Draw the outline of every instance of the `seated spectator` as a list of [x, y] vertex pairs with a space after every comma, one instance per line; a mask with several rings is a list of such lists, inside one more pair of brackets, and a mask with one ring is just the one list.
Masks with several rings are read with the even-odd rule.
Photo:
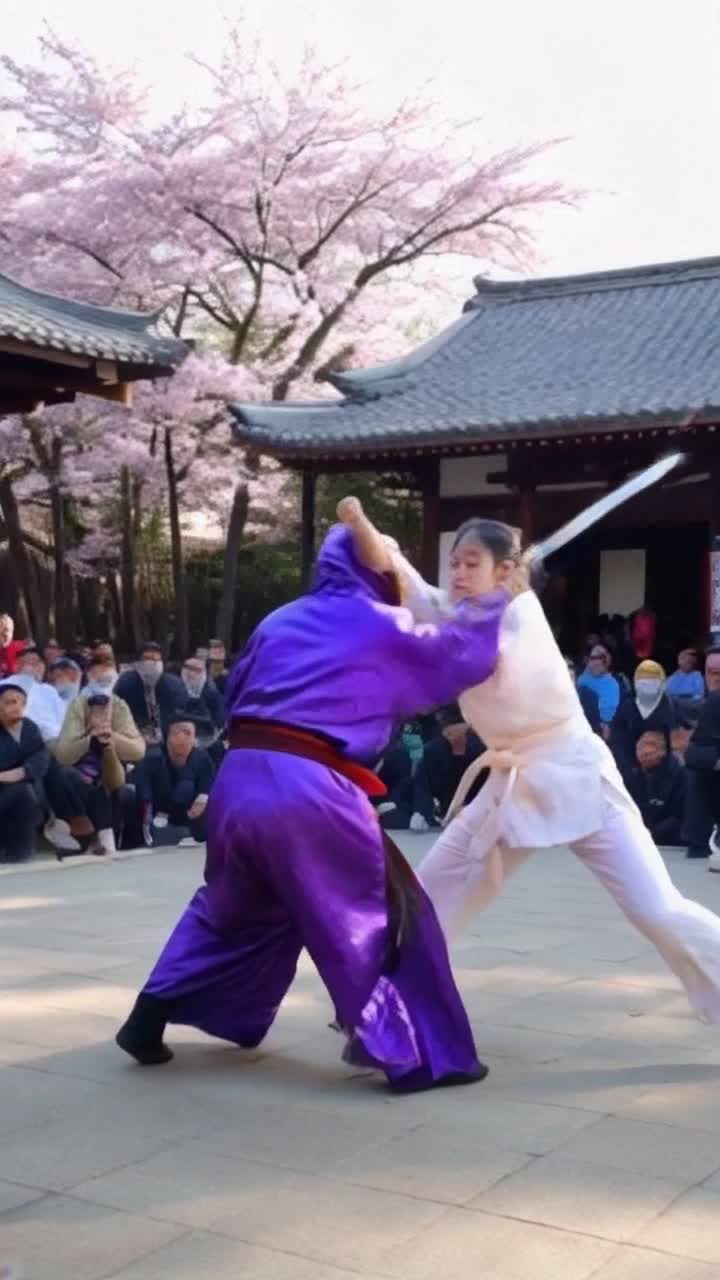
[[[410, 830], [418, 833], [425, 832], [438, 825], [446, 813], [466, 769], [481, 753], [483, 748], [478, 738], [463, 721], [460, 709], [456, 706], [438, 712], [439, 735], [426, 744], [423, 756], [413, 779], [413, 800]], [[482, 775], [468, 796], [467, 803], [477, 794], [487, 775]]]
[[58, 737], [61, 731], [65, 715], [66, 705], [52, 685], [44, 683], [45, 663], [37, 648], [28, 646], [24, 648], [17, 658], [14, 679], [25, 691], [27, 697], [26, 714], [39, 728], [45, 742], [51, 743]]
[[601, 730], [601, 723], [598, 696], [591, 688], [577, 685], [577, 676], [575, 662], [568, 656], [566, 660], [569, 672], [574, 683], [583, 712], [593, 732], [599, 734]]
[[424, 733], [421, 719], [405, 724], [401, 734], [401, 742], [409, 757], [411, 768], [413, 776], [422, 759], [425, 745], [437, 732], [437, 720], [434, 715], [430, 718], [432, 722], [432, 729], [427, 726]]
[[82, 677], [82, 672], [78, 664], [71, 658], [63, 656], [52, 663], [48, 674], [49, 682], [66, 706], [76, 698], [81, 691]]
[[87, 697], [96, 694], [109, 696], [115, 692], [119, 677], [113, 661], [95, 654], [89, 661], [86, 672], [86, 683], [81, 692]]
[[228, 673], [228, 667], [225, 646], [220, 639], [214, 638], [209, 641], [207, 656], [207, 673], [224, 699], [225, 690]]
[[93, 658], [101, 660], [115, 668], [116, 668], [116, 661], [113, 646], [108, 642], [100, 641], [95, 644], [93, 651]]
[[387, 789], [387, 794], [378, 801], [376, 806], [382, 827], [387, 830], [407, 830], [412, 816], [413, 788], [413, 763], [403, 732], [390, 743], [375, 767], [376, 772]]
[[0, 613], [0, 679], [8, 675], [14, 674], [16, 669], [16, 661], [19, 654], [27, 645], [27, 641], [18, 640], [14, 638], [14, 620], [8, 613]]
[[705, 687], [702, 675], [697, 669], [697, 650], [688, 647], [679, 653], [677, 659], [677, 668], [667, 681], [666, 689], [668, 694], [675, 698], [697, 700], [705, 697]]
[[187, 658], [182, 666], [181, 677], [187, 697], [184, 707], [196, 724], [198, 748], [209, 752], [214, 765], [218, 767], [224, 755], [224, 748], [221, 737], [225, 724], [224, 700], [214, 683], [207, 675], [207, 665], [201, 658], [196, 656]]
[[9, 677], [0, 684], [0, 863], [13, 863], [28, 860], [32, 855], [35, 831], [41, 820], [42, 810], [37, 791], [47, 771], [49, 760], [48, 752], [38, 728], [25, 714], [27, 699], [24, 689]]
[[51, 664], [64, 655], [65, 651], [56, 638], [50, 638], [44, 647], [42, 656], [44, 661], [46, 671], [50, 669]]
[[[116, 839], [135, 808], [133, 790], [126, 785], [125, 764], [137, 764], [145, 754], [145, 741], [134, 723], [128, 706], [116, 694], [95, 691], [103, 682], [102, 674], [113, 670], [95, 662], [90, 669], [93, 680], [86, 691], [70, 704], [60, 737], [54, 745], [54, 756], [60, 767], [57, 777], [49, 777], [47, 787], [48, 799], [56, 818], [67, 821], [72, 837], [91, 838], [89, 852], [101, 855], [115, 853]], [[58, 858], [63, 853], [58, 847]]]
[[657, 845], [677, 845], [681, 843], [685, 812], [686, 792], [686, 772], [682, 764], [670, 753], [667, 735], [663, 731], [647, 730], [640, 735], [635, 748], [636, 762], [627, 779], [628, 790], [638, 806], [646, 826]]
[[610, 657], [608, 652], [602, 645], [594, 645], [590, 652], [586, 667], [577, 682], [578, 688], [590, 688], [598, 698], [602, 735], [607, 738], [609, 734], [610, 726], [617, 710], [620, 700], [620, 687], [617, 680], [610, 672]]
[[642, 735], [647, 732], [659, 732], [669, 741], [673, 730], [680, 725], [680, 717], [676, 706], [665, 690], [665, 672], [660, 664], [651, 659], [646, 659], [637, 666], [634, 677], [634, 696], [621, 702], [611, 726], [609, 744], [626, 785], [636, 767], [636, 746]]
[[193, 846], [204, 843], [207, 838], [207, 803], [214, 772], [209, 754], [196, 746], [196, 724], [186, 711], [179, 710], [171, 716], [165, 743], [151, 748], [134, 774], [137, 799], [141, 812], [144, 837], [148, 846]]
[[688, 744], [685, 757], [688, 774], [688, 791], [685, 830], [689, 858], [709, 857], [710, 851], [709, 844], [713, 828], [720, 820], [720, 692], [710, 692], [704, 702], [697, 725]]
[[707, 694], [720, 692], [720, 647], [711, 647], [706, 651], [705, 660], [705, 683]]
[[186, 688], [177, 676], [164, 671], [162, 650], [157, 644], [150, 642], [141, 649], [135, 670], [129, 671], [119, 676], [115, 693], [127, 703], [137, 726], [148, 744], [162, 744], [172, 713], [185, 705], [187, 698]]

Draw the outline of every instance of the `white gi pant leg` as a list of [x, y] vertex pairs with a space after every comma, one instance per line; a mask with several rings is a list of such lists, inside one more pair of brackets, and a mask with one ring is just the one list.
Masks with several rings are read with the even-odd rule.
[[459, 932], [471, 916], [487, 907], [499, 893], [507, 877], [525, 861], [532, 851], [523, 849], [509, 849], [489, 834], [482, 818], [486, 816], [486, 810], [478, 821], [480, 795], [455, 817], [420, 864], [417, 874], [432, 902], [444, 933], [450, 939]]
[[684, 897], [673, 883], [664, 862], [638, 811], [617, 801], [606, 792], [604, 823], [600, 830], [572, 844], [572, 850], [610, 893], [630, 922], [654, 944], [661, 955], [685, 986], [691, 1006], [704, 1021], [720, 1022], [720, 918], [701, 905]]

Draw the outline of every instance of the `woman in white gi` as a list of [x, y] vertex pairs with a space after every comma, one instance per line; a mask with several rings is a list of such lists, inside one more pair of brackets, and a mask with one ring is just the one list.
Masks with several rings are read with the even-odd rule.
[[[452, 820], [418, 870], [447, 935], [453, 936], [473, 912], [485, 907], [500, 890], [506, 876], [518, 868], [533, 850], [567, 844], [608, 890], [629, 920], [650, 940], [684, 984], [693, 1009], [705, 1021], [720, 1021], [720, 919], [702, 906], [683, 897], [674, 884], [638, 810], [626, 790], [607, 746], [588, 726], [569, 673], [535, 593], [528, 589], [516, 593], [501, 622], [499, 661], [493, 674], [482, 684], [466, 692], [459, 701], [465, 718], [489, 749], [467, 772], [451, 808]], [[512, 528], [496, 521], [474, 519], [460, 528], [451, 553], [449, 601], [423, 581], [395, 549], [392, 556], [406, 583], [405, 602], [418, 620], [432, 621], [465, 597], [483, 594], [504, 583], [517, 585], [518, 553]], [[490, 767], [489, 779], [475, 800], [462, 809], [464, 799], [481, 767]]]

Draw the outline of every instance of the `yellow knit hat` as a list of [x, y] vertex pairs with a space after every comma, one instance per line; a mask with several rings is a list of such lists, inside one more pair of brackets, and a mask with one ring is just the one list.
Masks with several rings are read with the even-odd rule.
[[637, 667], [634, 674], [635, 679], [653, 679], [666, 680], [666, 673], [661, 664], [654, 660], [650, 659], [645, 659]]

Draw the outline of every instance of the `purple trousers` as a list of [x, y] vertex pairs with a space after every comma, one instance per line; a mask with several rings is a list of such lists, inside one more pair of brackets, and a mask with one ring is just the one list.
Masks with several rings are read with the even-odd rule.
[[227, 753], [210, 798], [206, 883], [194, 895], [162, 953], [143, 991], [165, 1002], [168, 1021], [192, 1026], [245, 1047], [256, 1047], [264, 1038], [294, 977], [300, 950], [307, 948], [331, 996], [339, 1020], [350, 1036], [346, 1060], [380, 1066], [393, 1084], [403, 1088], [427, 1086], [449, 1075], [475, 1076], [479, 1067], [470, 1026], [450, 970], [446, 945], [430, 901], [417, 884], [417, 910], [404, 938], [397, 947], [389, 903], [387, 868], [382, 833], [369, 800], [353, 783], [319, 763], [277, 752], [245, 749]]

